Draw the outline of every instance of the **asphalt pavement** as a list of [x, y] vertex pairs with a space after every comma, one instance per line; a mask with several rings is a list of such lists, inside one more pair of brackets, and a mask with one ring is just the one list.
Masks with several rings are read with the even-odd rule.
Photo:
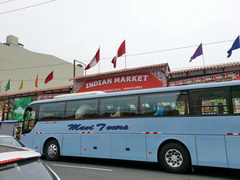
[[176, 180], [215, 180], [240, 179], [240, 170], [217, 168], [202, 167], [194, 168], [194, 172], [190, 172], [186, 174], [174, 174], [165, 172], [160, 168], [158, 164], [154, 163], [139, 162], [131, 161], [113, 160], [101, 159], [87, 158], [69, 157], [65, 157], [58, 161], [50, 161], [42, 160], [42, 162], [46, 164], [52, 168], [59, 176], [63, 180]]

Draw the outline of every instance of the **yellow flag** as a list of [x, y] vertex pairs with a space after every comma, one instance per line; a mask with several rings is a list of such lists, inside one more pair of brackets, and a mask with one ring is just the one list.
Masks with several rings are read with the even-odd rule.
[[23, 81], [22, 79], [20, 85], [19, 90], [23, 88]]

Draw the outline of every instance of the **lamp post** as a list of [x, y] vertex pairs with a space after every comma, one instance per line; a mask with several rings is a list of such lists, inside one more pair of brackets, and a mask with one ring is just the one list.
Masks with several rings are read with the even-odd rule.
[[76, 66], [76, 65], [80, 67], [83, 67], [84, 69], [84, 75], [86, 75], [86, 69], [85, 71], [86, 65], [86, 64], [77, 60], [74, 60], [73, 67], [73, 77], [75, 77], [76, 73], [76, 68], [75, 70]]

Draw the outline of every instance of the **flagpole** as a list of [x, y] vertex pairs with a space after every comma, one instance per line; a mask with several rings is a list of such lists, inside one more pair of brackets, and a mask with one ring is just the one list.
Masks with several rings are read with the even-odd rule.
[[[99, 56], [98, 69], [98, 73], [100, 73], [100, 56]], [[99, 51], [100, 51], [100, 45], [99, 47]], [[100, 54], [101, 53], [99, 53], [99, 54]]]
[[202, 56], [203, 62], [203, 67], [205, 67], [205, 64], [204, 55]]
[[100, 73], [100, 60], [98, 63], [98, 73]]
[[203, 50], [203, 45], [202, 47], [202, 55], [203, 63], [203, 67], [205, 67], [205, 60]]
[[125, 55], [125, 70], [127, 68], [126, 59], [126, 52]]
[[126, 39], [125, 42], [125, 70], [127, 68], [126, 55]]

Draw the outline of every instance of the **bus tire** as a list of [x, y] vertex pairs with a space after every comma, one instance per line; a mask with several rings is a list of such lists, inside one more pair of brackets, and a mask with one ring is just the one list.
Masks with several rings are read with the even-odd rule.
[[184, 173], [188, 171], [190, 167], [191, 163], [190, 156], [188, 151], [186, 148], [186, 147], [179, 143], [173, 142], [165, 145], [160, 149], [159, 154], [159, 160], [160, 164], [165, 171], [173, 173]]
[[59, 159], [60, 155], [60, 150], [59, 143], [55, 140], [51, 140], [48, 142], [47, 143], [44, 148], [44, 153], [47, 160], [54, 161]]

